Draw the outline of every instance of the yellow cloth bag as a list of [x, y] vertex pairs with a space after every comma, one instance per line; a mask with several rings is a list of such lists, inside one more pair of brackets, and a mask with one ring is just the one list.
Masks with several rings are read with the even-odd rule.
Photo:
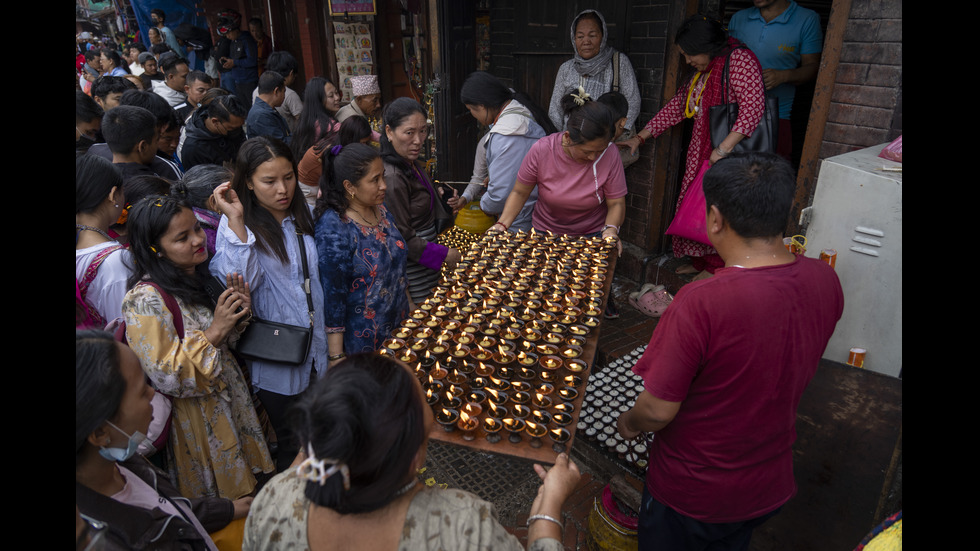
[[225, 527], [217, 531], [210, 534], [212, 539], [219, 551], [241, 551], [243, 544], [244, 530], [246, 518], [244, 517], [239, 519], [233, 520]]

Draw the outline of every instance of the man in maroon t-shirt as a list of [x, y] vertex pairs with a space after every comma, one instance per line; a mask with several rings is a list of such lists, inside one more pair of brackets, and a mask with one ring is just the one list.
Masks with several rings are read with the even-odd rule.
[[619, 433], [631, 439], [643, 432], [654, 432], [640, 521], [640, 549], [700, 549], [711, 543], [714, 549], [747, 549], [754, 528], [773, 515], [795, 494], [791, 449], [795, 438], [796, 410], [802, 393], [812, 378], [843, 309], [843, 294], [837, 276], [828, 264], [788, 252], [781, 239], [794, 196], [795, 178], [789, 163], [773, 154], [738, 154], [718, 161], [704, 177], [708, 237], [726, 264], [713, 277], [684, 286], [662, 317], [645, 352], [633, 370], [644, 379], [644, 389], [633, 408], [618, 418]]

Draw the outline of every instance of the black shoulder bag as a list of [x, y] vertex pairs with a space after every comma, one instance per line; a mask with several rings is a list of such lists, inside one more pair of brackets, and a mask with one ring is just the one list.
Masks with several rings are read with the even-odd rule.
[[[746, 137], [735, 146], [733, 152], [745, 152], [750, 151], [775, 153], [777, 148], [778, 132], [779, 123], [778, 118], [778, 98], [767, 95], [764, 113], [758, 125], [751, 135]], [[725, 62], [723, 73], [723, 104], [711, 107], [709, 111], [709, 120], [712, 146], [716, 148], [727, 137], [735, 123], [738, 115], [738, 104], [735, 100], [729, 103], [729, 90], [731, 85], [729, 75], [730, 52]]]
[[301, 365], [305, 363], [311, 346], [314, 322], [314, 309], [311, 292], [311, 282], [304, 239], [302, 233], [297, 232], [304, 276], [303, 286], [306, 296], [310, 322], [308, 328], [260, 319], [254, 316], [240, 338], [235, 348], [238, 353], [249, 359], [293, 365]]

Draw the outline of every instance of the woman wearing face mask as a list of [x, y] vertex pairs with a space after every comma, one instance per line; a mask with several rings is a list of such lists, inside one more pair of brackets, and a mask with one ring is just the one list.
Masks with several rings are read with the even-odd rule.
[[375, 351], [381, 348], [382, 342], [409, 314], [405, 266], [407, 247], [384, 203], [387, 186], [383, 177], [384, 166], [376, 149], [360, 142], [343, 146], [334, 146], [324, 153], [324, 168], [320, 183], [322, 192], [314, 213], [317, 220], [315, 233], [320, 265], [320, 275], [325, 297], [324, 309], [331, 357], [340, 359], [349, 354]]
[[123, 306], [127, 337], [153, 387], [172, 398], [172, 420], [167, 457], [172, 479], [185, 497], [219, 496], [234, 499], [251, 494], [257, 485], [255, 476], [275, 469], [242, 371], [228, 346], [244, 329], [250, 316], [250, 293], [241, 275], [228, 274], [223, 280], [228, 285], [214, 305], [205, 288], [209, 277], [204, 233], [187, 201], [163, 196], [146, 198], [132, 208], [129, 226], [135, 268]]
[[279, 444], [277, 462], [281, 470], [291, 462], [298, 449], [290, 436], [291, 431], [286, 419], [286, 410], [311, 383], [325, 374], [329, 366], [323, 309], [324, 299], [320, 282], [312, 214], [297, 186], [296, 163], [287, 144], [273, 138], [258, 137], [246, 140], [239, 152], [232, 182], [219, 185], [214, 192], [215, 203], [221, 215], [216, 241], [216, 253], [210, 264], [211, 272], [217, 276], [228, 273], [242, 273], [251, 290], [255, 315], [263, 320], [303, 327], [312, 327], [312, 341], [304, 363], [295, 365], [259, 360], [250, 361], [252, 384], [268, 414]]
[[381, 152], [385, 167], [384, 175], [387, 186], [385, 205], [394, 218], [396, 226], [408, 245], [407, 275], [409, 282], [409, 292], [413, 302], [420, 303], [429, 295], [438, 282], [440, 271], [443, 266], [452, 267], [462, 258], [458, 250], [436, 243], [438, 219], [451, 220], [451, 216], [419, 160], [428, 132], [426, 112], [416, 100], [402, 97], [395, 100], [386, 106], [383, 112], [384, 131], [381, 140]]
[[253, 498], [247, 497], [236, 500], [215, 497], [191, 499], [183, 498], [165, 475], [135, 451], [144, 438], [152, 417], [151, 400], [155, 391], [147, 384], [137, 355], [128, 347], [114, 340], [109, 333], [97, 330], [76, 331], [76, 507], [87, 524], [104, 526], [100, 535], [107, 549], [140, 549], [152, 544], [157, 548], [215, 550], [209, 534], [224, 528], [233, 520], [245, 518]]
[[[634, 70], [627, 56], [607, 44], [608, 32], [604, 18], [600, 12], [592, 9], [587, 9], [578, 14], [572, 23], [570, 31], [571, 40], [575, 50], [575, 56], [561, 65], [557, 74], [549, 108], [549, 116], [557, 129], [565, 129], [565, 115], [562, 106], [562, 98], [582, 87], [591, 97], [596, 98], [609, 91], [618, 91], [626, 97], [629, 106], [625, 128], [632, 128], [639, 113], [641, 99]], [[617, 73], [615, 63], [618, 57], [618, 89], [615, 81]]]

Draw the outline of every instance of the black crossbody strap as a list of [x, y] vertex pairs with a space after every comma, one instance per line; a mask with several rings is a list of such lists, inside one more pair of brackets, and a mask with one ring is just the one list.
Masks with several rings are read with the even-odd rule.
[[308, 264], [304, 235], [297, 229], [296, 234], [298, 239], [304, 276], [303, 287], [307, 299], [310, 322], [310, 327], [314, 327], [314, 309], [311, 292], [311, 281]]

